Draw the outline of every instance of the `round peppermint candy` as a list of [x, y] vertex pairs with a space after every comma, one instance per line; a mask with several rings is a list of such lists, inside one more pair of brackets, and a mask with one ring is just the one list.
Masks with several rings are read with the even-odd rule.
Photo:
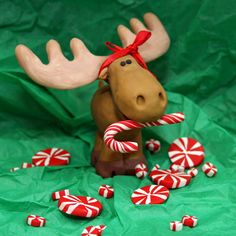
[[83, 196], [79, 196], [68, 195], [60, 197], [60, 198], [58, 202], [58, 208], [63, 212], [67, 214], [76, 216], [80, 217], [89, 218], [96, 217], [102, 210], [102, 204], [97, 200], [91, 197]]
[[204, 158], [204, 149], [202, 145], [197, 141], [191, 138], [183, 137], [184, 138], [179, 138], [174, 141], [170, 146], [168, 153], [171, 161], [175, 164], [189, 168], [200, 165], [202, 162]]
[[148, 170], [147, 166], [143, 163], [140, 163], [136, 165], [135, 168], [135, 173], [137, 177], [141, 179], [143, 178], [147, 175], [148, 171]]
[[111, 186], [107, 185], [103, 184], [105, 185], [102, 185], [100, 186], [98, 191], [99, 195], [100, 195], [106, 198], [112, 198], [114, 194], [114, 190]]
[[49, 148], [36, 153], [32, 158], [32, 163], [37, 166], [51, 166], [66, 165], [69, 163], [70, 159], [70, 154], [65, 150], [58, 148]]
[[28, 225], [36, 227], [41, 227], [45, 226], [46, 222], [46, 219], [40, 216], [34, 215], [30, 215], [28, 216], [26, 221]]
[[161, 146], [159, 141], [154, 139], [149, 139], [151, 140], [146, 141], [145, 145], [146, 149], [150, 151], [152, 153], [154, 153], [160, 151], [160, 148]]
[[161, 204], [166, 201], [169, 195], [169, 191], [166, 187], [159, 185], [150, 185], [138, 189], [134, 191], [131, 197], [132, 202], [137, 205], [146, 204], [146, 205], [151, 204]]
[[154, 183], [158, 185], [162, 185], [170, 189], [178, 188], [183, 187], [189, 184], [191, 179], [191, 175], [186, 174], [182, 172], [178, 172], [169, 170], [161, 170], [154, 167], [150, 173], [150, 177]]
[[96, 226], [89, 226], [84, 229], [81, 235], [82, 236], [101, 236], [103, 231], [105, 230], [106, 226], [104, 225], [100, 225]]

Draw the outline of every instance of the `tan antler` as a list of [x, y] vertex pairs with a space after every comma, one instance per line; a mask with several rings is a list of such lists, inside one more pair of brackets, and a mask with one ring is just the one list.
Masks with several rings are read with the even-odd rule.
[[23, 45], [18, 45], [16, 48], [16, 56], [21, 66], [30, 77], [36, 82], [44, 86], [59, 89], [71, 89], [82, 86], [86, 84], [90, 83], [96, 79], [100, 67], [106, 58], [105, 56], [95, 56], [89, 51], [81, 40], [75, 38], [71, 40], [70, 45], [74, 58], [71, 62], [64, 57], [59, 44], [54, 40], [50, 40], [47, 44], [46, 48], [48, 56], [49, 63], [46, 65], [41, 62], [41, 61], [30, 49]]
[[138, 19], [134, 18], [130, 20], [130, 24], [132, 31], [123, 25], [119, 25], [117, 29], [120, 38], [123, 45], [123, 47], [125, 47], [132, 43], [137, 33], [142, 30], [147, 30], [152, 32], [152, 36], [149, 40], [139, 47], [139, 52], [146, 62], [147, 62], [151, 61], [159, 57], [165, 53], [168, 49], [170, 44], [170, 40], [168, 35], [165, 29], [160, 21], [157, 17], [157, 16], [152, 13], [146, 13], [144, 16], [144, 21], [147, 26], [147, 27], [140, 21]]

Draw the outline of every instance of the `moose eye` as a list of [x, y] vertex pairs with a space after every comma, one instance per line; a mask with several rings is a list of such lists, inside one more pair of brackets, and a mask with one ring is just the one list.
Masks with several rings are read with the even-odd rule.
[[126, 64], [126, 62], [125, 61], [121, 61], [120, 64], [121, 66], [125, 66]]
[[129, 58], [127, 61], [126, 59], [126, 64], [131, 64], [132, 62]]

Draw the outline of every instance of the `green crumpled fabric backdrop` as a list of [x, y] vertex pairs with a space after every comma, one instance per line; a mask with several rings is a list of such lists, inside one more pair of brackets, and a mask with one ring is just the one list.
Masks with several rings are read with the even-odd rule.
[[[0, 236], [20, 235], [44, 236], [79, 235], [87, 225], [107, 224], [107, 228], [102, 235], [127, 236], [165, 235], [217, 236], [236, 235], [236, 127], [235, 123], [236, 113], [236, 35], [235, 31], [236, 13], [236, 2], [232, 0], [225, 1], [219, 0], [190, 1], [170, 0], [149, 1], [141, 0], [107, 0], [101, 1], [89, 0], [47, 1], [39, 0], [5, 1], [1, 0], [0, 6], [0, 143]], [[185, 111], [186, 121], [180, 125], [150, 128], [143, 130], [144, 139], [155, 138], [161, 140], [162, 148], [160, 153], [151, 155], [145, 151], [151, 169], [157, 162], [165, 169], [170, 163], [167, 152], [170, 143], [176, 138], [185, 136], [197, 139], [204, 145], [206, 152], [206, 160], [214, 163], [219, 169], [216, 178], [208, 178], [201, 172], [187, 187], [171, 191], [168, 201], [162, 205], [152, 206], [136, 206], [131, 203], [130, 196], [136, 188], [152, 183], [147, 177], [143, 181], [131, 176], [117, 176], [113, 178], [103, 179], [95, 173], [94, 169], [90, 164], [90, 153], [92, 149], [95, 132], [95, 125], [90, 114], [89, 105], [93, 93], [97, 87], [97, 82], [84, 87], [69, 91], [59, 91], [38, 86], [29, 79], [18, 65], [14, 55], [14, 47], [20, 43], [28, 45], [46, 62], [45, 43], [52, 37], [60, 42], [67, 58], [72, 58], [69, 48], [69, 40], [73, 37], [80, 37], [94, 53], [104, 55], [109, 53], [102, 42], [108, 41], [120, 44], [115, 28], [120, 23], [127, 25], [131, 17], [141, 18], [144, 12], [152, 11], [159, 16], [169, 33], [172, 42], [168, 54], [149, 64], [150, 69], [156, 74], [168, 92], [169, 102], [167, 112]], [[57, 208], [57, 203], [52, 201], [50, 197], [54, 190], [69, 188], [73, 194], [92, 196], [100, 200], [104, 208], [100, 216], [94, 219], [78, 219], [66, 217]], [[30, 162], [33, 154], [46, 147], [59, 147], [67, 149], [73, 156], [69, 166], [26, 169], [10, 173], [9, 168], [21, 165], [22, 162]], [[199, 217], [199, 225], [193, 229], [185, 227], [182, 232], [170, 232], [168, 223], [173, 220], [180, 220], [185, 213]], [[47, 223], [45, 228], [34, 228], [26, 225], [25, 220], [28, 214], [37, 214], [46, 217]], [[114, 199], [105, 200], [97, 194], [98, 187], [103, 183], [113, 185], [115, 189]]]

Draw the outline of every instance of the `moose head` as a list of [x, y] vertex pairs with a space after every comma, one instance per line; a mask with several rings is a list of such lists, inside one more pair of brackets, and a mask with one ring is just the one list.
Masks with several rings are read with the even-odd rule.
[[[141, 161], [145, 163], [146, 161], [141, 149], [138, 152], [130, 154], [122, 154], [113, 152], [104, 145], [102, 138], [104, 132], [108, 125], [117, 121], [126, 119], [130, 119], [141, 122], [155, 121], [163, 115], [167, 104], [167, 97], [163, 88], [157, 79], [147, 68], [145, 63], [153, 60], [159, 57], [165, 53], [169, 47], [170, 40], [163, 26], [158, 18], [153, 13], [146, 13], [144, 16], [144, 21], [147, 27], [143, 23], [137, 19], [131, 19], [130, 23], [132, 31], [122, 25], [118, 26], [118, 34], [122, 42], [123, 48], [107, 42], [107, 46], [115, 53], [110, 56], [95, 56], [88, 50], [82, 41], [76, 38], [71, 40], [70, 45], [74, 58], [72, 61], [67, 60], [63, 55], [59, 44], [54, 39], [48, 42], [46, 48], [49, 62], [46, 66], [30, 49], [23, 45], [16, 46], [16, 54], [18, 61], [30, 78], [39, 84], [47, 87], [59, 89], [73, 89], [87, 84], [92, 82], [98, 78], [107, 82], [107, 86], [100, 82], [100, 87], [96, 92], [93, 98], [92, 105], [92, 113], [98, 128], [95, 144], [92, 154], [92, 162], [98, 173], [104, 177], [109, 177], [115, 174], [134, 174], [134, 168], [137, 163]], [[141, 148], [141, 131], [132, 131], [124, 132], [117, 138], [121, 140], [132, 139], [138, 142]]]

